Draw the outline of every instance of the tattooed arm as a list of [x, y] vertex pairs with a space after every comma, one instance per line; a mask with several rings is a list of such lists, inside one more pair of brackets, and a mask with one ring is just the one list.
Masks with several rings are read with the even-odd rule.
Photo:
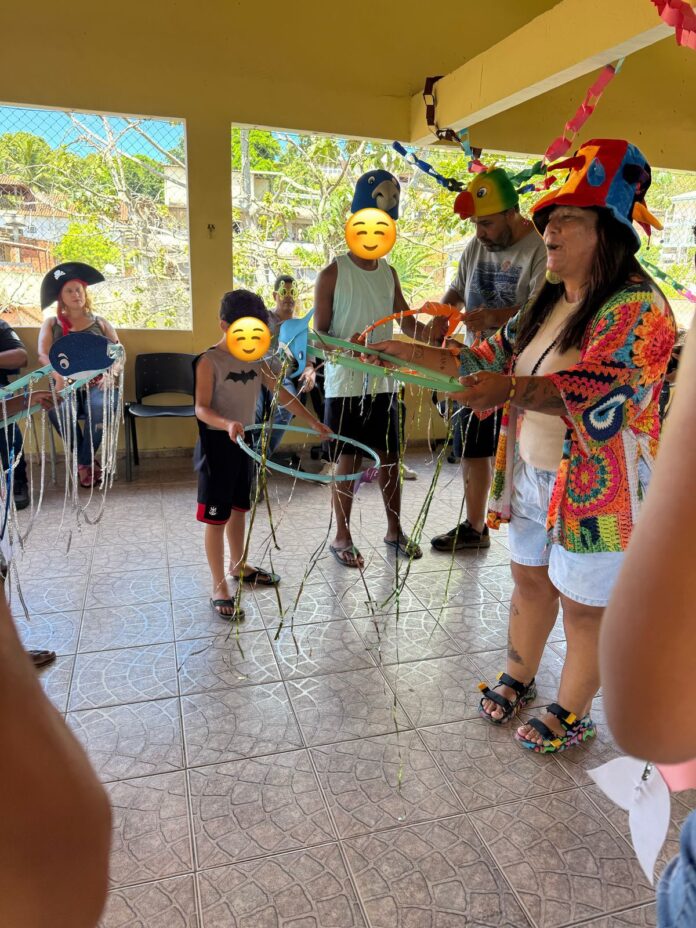
[[565, 404], [555, 384], [546, 377], [542, 376], [517, 377], [515, 396], [511, 400], [512, 404], [520, 408], [556, 416], [563, 415], [566, 409]]

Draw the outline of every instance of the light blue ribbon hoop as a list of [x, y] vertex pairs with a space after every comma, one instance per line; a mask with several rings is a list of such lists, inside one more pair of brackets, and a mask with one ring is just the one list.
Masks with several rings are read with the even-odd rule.
[[[323, 483], [329, 483], [341, 481], [354, 481], [359, 478], [369, 469], [369, 466], [358, 472], [345, 475], [315, 474], [284, 466], [267, 459], [264, 464], [270, 469], [300, 479]], [[354, 439], [346, 438], [334, 433], [327, 438], [350, 445], [372, 458], [375, 467], [379, 467], [381, 463], [379, 456], [374, 450]], [[270, 425], [263, 423], [245, 427], [245, 433], [267, 429], [308, 434], [316, 434], [311, 429], [295, 426], [278, 424]], [[240, 435], [237, 439], [238, 446], [255, 461], [261, 464], [262, 458]]]

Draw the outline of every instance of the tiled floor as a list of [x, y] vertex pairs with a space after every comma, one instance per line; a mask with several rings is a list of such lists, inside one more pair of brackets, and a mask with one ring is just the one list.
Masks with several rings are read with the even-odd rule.
[[[325, 551], [302, 586], [306, 568], [329, 529], [329, 490], [317, 485], [274, 479], [270, 495], [280, 550], [272, 552], [285, 614], [282, 629], [275, 591], [244, 592], [245, 622], [231, 628], [211, 612], [201, 526], [193, 519], [195, 491], [188, 463], [167, 459], [143, 463], [134, 484], [117, 483], [100, 524], [74, 533], [66, 555], [67, 533], [59, 530], [62, 495], [52, 490], [19, 568], [31, 621], [24, 620], [17, 596], [12, 603], [27, 644], [57, 649], [59, 660], [41, 676], [47, 691], [89, 753], [114, 805], [112, 888], [103, 928], [540, 928], [583, 924], [589, 928], [654, 925], [653, 895], [627, 843], [627, 818], [592, 785], [585, 771], [617, 755], [598, 698], [593, 712], [601, 726], [598, 740], [558, 758], [534, 756], [517, 747], [510, 729], [493, 727], [477, 717], [477, 683], [503, 667], [510, 580], [504, 533], [486, 553], [450, 557], [429, 551], [428, 537], [453, 525], [461, 502], [458, 471], [447, 465], [428, 516], [425, 553], [394, 598], [395, 562], [383, 544], [384, 518], [376, 485], [361, 487], [354, 517], [357, 541], [368, 562], [365, 585]], [[540, 702], [554, 697], [562, 662], [563, 629], [558, 623], [539, 674]], [[433, 463], [422, 453], [413, 457], [421, 478], [404, 487], [405, 522], [413, 523], [432, 479]], [[673, 823], [661, 864], [675, 851], [678, 827], [694, 803], [685, 793], [673, 801]], [[269, 539], [268, 515], [258, 508], [253, 549], [261, 557]]]

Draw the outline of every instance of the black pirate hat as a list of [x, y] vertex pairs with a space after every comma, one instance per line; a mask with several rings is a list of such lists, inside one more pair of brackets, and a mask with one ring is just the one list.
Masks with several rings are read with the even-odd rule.
[[41, 286], [40, 297], [41, 309], [45, 309], [57, 300], [64, 285], [73, 280], [78, 280], [87, 285], [103, 282], [105, 279], [103, 275], [93, 267], [85, 263], [77, 262], [69, 262], [60, 264], [53, 268], [44, 276]]

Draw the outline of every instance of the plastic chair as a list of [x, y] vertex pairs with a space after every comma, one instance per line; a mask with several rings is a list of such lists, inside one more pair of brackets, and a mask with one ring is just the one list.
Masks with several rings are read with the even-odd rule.
[[191, 417], [195, 416], [194, 405], [170, 405], [144, 404], [143, 399], [160, 394], [185, 394], [194, 397], [194, 383], [193, 362], [196, 356], [192, 354], [176, 353], [151, 353], [137, 355], [135, 363], [135, 384], [136, 402], [126, 403], [124, 407], [126, 450], [126, 481], [132, 481], [132, 463], [139, 464], [136, 424], [136, 418], [150, 419], [161, 417]]

